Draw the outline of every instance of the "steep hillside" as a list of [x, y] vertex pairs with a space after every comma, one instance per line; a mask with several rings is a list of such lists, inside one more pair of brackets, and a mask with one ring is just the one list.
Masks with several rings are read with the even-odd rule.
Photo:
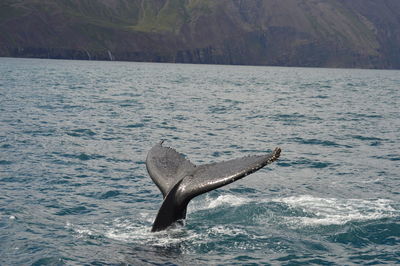
[[147, 61], [267, 65], [384, 68], [400, 68], [400, 1], [396, 0], [222, 0], [215, 1], [210, 0], [3, 0], [0, 4], [0, 56], [55, 58]]

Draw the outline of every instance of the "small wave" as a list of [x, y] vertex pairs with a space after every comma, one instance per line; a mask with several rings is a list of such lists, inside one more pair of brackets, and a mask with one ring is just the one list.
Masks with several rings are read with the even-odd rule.
[[297, 137], [290, 139], [293, 141], [301, 144], [316, 145], [331, 147], [340, 147], [341, 145], [335, 142], [329, 140], [311, 139], [307, 139], [299, 137]]
[[387, 139], [383, 139], [378, 137], [372, 136], [353, 135], [352, 135], [350, 135], [350, 137], [356, 140], [357, 140], [361, 141], [365, 143], [369, 143], [370, 146], [378, 146], [382, 144], [382, 142], [387, 141]]
[[398, 154], [387, 154], [389, 155], [379, 156], [372, 156], [372, 158], [381, 159], [392, 161], [400, 161], [400, 155]]
[[0, 148], [5, 149], [9, 149], [13, 147], [11, 144], [4, 144], [0, 146]]
[[117, 190], [112, 190], [105, 192], [98, 196], [99, 199], [107, 199], [115, 197], [121, 194], [121, 192]]
[[6, 160], [0, 160], [0, 165], [11, 165], [13, 162]]
[[285, 217], [290, 223], [306, 225], [306, 226], [323, 225], [341, 225], [353, 221], [363, 221], [394, 217], [399, 215], [399, 210], [394, 209], [392, 206], [393, 202], [391, 200], [383, 199], [373, 199], [369, 200], [361, 199], [347, 199], [325, 198], [320, 198], [308, 195], [292, 197], [276, 199], [272, 201], [283, 203], [293, 208], [298, 208], [308, 215], [301, 217]]
[[295, 166], [299, 168], [314, 168], [318, 169], [330, 167], [335, 166], [333, 163], [324, 161], [312, 160], [308, 158], [302, 157], [301, 157], [294, 161], [291, 161], [283, 159], [284, 160], [280, 160], [276, 163], [280, 166], [285, 167]]
[[[315, 95], [317, 96], [313, 96], [310, 98], [323, 99], [327, 99], [330, 97], [327, 95]], [[324, 88], [331, 88], [331, 86], [321, 86]]]
[[126, 125], [126, 128], [141, 128], [145, 126], [143, 123], [134, 123], [136, 124], [132, 124]]
[[92, 210], [87, 208], [84, 206], [76, 206], [78, 207], [66, 208], [65, 208], [55, 213], [55, 215], [61, 216], [70, 215], [79, 215], [88, 213], [92, 211]]
[[101, 159], [105, 158], [105, 156], [97, 154], [89, 154], [83, 153], [83, 152], [78, 154], [62, 153], [54, 152], [53, 154], [66, 158], [71, 159], [78, 159], [82, 161], [85, 161], [95, 159]]
[[378, 137], [372, 136], [374, 137], [370, 136], [355, 135], [351, 135], [352, 138], [363, 141], [381, 141], [385, 139], [383, 139]]
[[66, 132], [67, 135], [75, 137], [91, 136], [95, 136], [96, 134], [95, 132], [90, 129], [77, 129], [73, 130]]

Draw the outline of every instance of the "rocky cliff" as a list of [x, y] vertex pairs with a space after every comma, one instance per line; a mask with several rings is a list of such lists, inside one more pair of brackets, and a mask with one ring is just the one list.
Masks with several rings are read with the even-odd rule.
[[400, 68], [400, 0], [203, 0], [3, 0], [0, 4], [0, 56], [52, 58], [104, 60], [119, 60], [172, 62], [234, 64], [298, 66], [383, 68]]

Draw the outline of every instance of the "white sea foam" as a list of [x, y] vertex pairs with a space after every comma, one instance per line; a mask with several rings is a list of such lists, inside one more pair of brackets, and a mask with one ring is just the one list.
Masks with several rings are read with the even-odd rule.
[[215, 226], [209, 229], [208, 232], [209, 234], [220, 235], [236, 236], [239, 235], [247, 235], [247, 233], [243, 230], [239, 228], [233, 228], [222, 225], [217, 225], [219, 226]]
[[[240, 234], [246, 234], [240, 230], [230, 228], [223, 226], [217, 226], [203, 232], [196, 232], [180, 226], [164, 231], [153, 233], [150, 230], [150, 224], [153, 222], [154, 218], [150, 213], [139, 213], [138, 216], [142, 222], [126, 219], [116, 219], [108, 226], [104, 230], [104, 235], [109, 238], [121, 241], [130, 242], [134, 242], [156, 246], [167, 246], [188, 241], [198, 243], [202, 243], [208, 239], [210, 234], [217, 235], [230, 235], [234, 236]], [[192, 202], [189, 206], [189, 212], [193, 212], [201, 210], [216, 208], [222, 206], [239, 206], [247, 203], [251, 201], [249, 198], [234, 196], [235, 195], [221, 195], [216, 198], [206, 196], [201, 200]], [[146, 224], [142, 223], [146, 220]]]
[[204, 199], [195, 201], [189, 205], [189, 208], [188, 208], [190, 212], [195, 211], [210, 209], [216, 208], [222, 206], [238, 206], [243, 205], [248, 203], [252, 200], [250, 199], [245, 197], [241, 197], [233, 195], [221, 195], [216, 198], [208, 197], [210, 196], [205, 196]]
[[[400, 210], [393, 208], [394, 201], [383, 199], [351, 199], [321, 198], [308, 195], [271, 199], [266, 200], [267, 206], [272, 202], [282, 203], [294, 211], [289, 213], [273, 210], [275, 218], [279, 218], [279, 223], [283, 223], [292, 227], [296, 227], [328, 225], [340, 225], [352, 221], [361, 221], [378, 219], [397, 216], [400, 216]], [[89, 238], [104, 237], [122, 242], [153, 246], [164, 247], [187, 242], [192, 244], [189, 246], [197, 245], [211, 241], [216, 238], [229, 236], [248, 235], [246, 228], [233, 226], [228, 226], [224, 224], [214, 225], [207, 229], [198, 231], [179, 226], [168, 230], [155, 233], [151, 233], [151, 223], [154, 217], [149, 213], [137, 213], [136, 219], [126, 218], [116, 218], [104, 224], [78, 225], [67, 223], [66, 228], [73, 230], [77, 238]], [[232, 195], [221, 195], [216, 198], [206, 196], [200, 201], [196, 202], [192, 207], [192, 211], [216, 208], [220, 206], [240, 206], [253, 201], [254, 199]], [[249, 235], [248, 237], [258, 237]]]
[[66, 228], [75, 232], [77, 238], [83, 238], [87, 237], [90, 238], [98, 236], [102, 236], [119, 241], [130, 243], [135, 243], [143, 245], [160, 246], [167, 246], [186, 241], [201, 238], [196, 232], [189, 232], [181, 227], [172, 228], [166, 231], [151, 233], [151, 227], [136, 220], [126, 219], [114, 219], [111, 223], [100, 225], [80, 226], [67, 222]]
[[130, 243], [136, 243], [145, 244], [153, 246], [167, 246], [186, 241], [195, 239], [199, 237], [196, 233], [192, 232], [188, 232], [181, 227], [172, 228], [166, 231], [151, 233], [149, 225], [141, 225], [134, 221], [128, 220], [115, 219], [112, 224], [104, 229], [104, 235], [109, 238]]
[[116, 219], [106, 225], [101, 225], [79, 226], [71, 223], [67, 223], [66, 227], [74, 232], [76, 238], [90, 238], [103, 237], [127, 243], [131, 243], [156, 247], [167, 247], [182, 243], [192, 243], [191, 246], [209, 242], [211, 237], [225, 237], [230, 236], [245, 235], [246, 233], [243, 229], [231, 228], [224, 225], [215, 226], [203, 231], [199, 232], [183, 227], [178, 226], [161, 232], [152, 233], [149, 225], [142, 224], [136, 220], [124, 219]]
[[86, 228], [82, 226], [75, 225], [67, 221], [66, 228], [71, 230], [75, 232], [76, 233], [75, 236], [77, 238], [81, 238], [88, 237], [96, 235], [95, 231], [92, 230], [88, 228]]
[[391, 200], [383, 199], [348, 199], [326, 198], [321, 198], [308, 195], [302, 195], [304, 196], [299, 196], [276, 199], [272, 200], [275, 202], [282, 202], [293, 208], [301, 209], [304, 213], [309, 214], [305, 217], [285, 217], [283, 218], [295, 224], [312, 225], [340, 225], [352, 221], [362, 221], [379, 219], [393, 217], [399, 215], [399, 210], [394, 209], [392, 206], [393, 202]]

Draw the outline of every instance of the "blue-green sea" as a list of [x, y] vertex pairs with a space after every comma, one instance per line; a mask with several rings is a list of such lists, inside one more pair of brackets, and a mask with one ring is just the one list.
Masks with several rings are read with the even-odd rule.
[[[298, 68], [79, 61], [0, 58], [0, 265], [306, 265], [400, 265], [400, 71]], [[270, 152], [276, 147], [283, 148], [280, 160], [245, 178], [191, 200], [185, 225], [157, 233], [150, 232], [153, 221], [162, 202], [162, 195], [147, 174], [145, 160], [148, 150], [160, 140], [184, 154], [195, 164], [203, 164]]]

